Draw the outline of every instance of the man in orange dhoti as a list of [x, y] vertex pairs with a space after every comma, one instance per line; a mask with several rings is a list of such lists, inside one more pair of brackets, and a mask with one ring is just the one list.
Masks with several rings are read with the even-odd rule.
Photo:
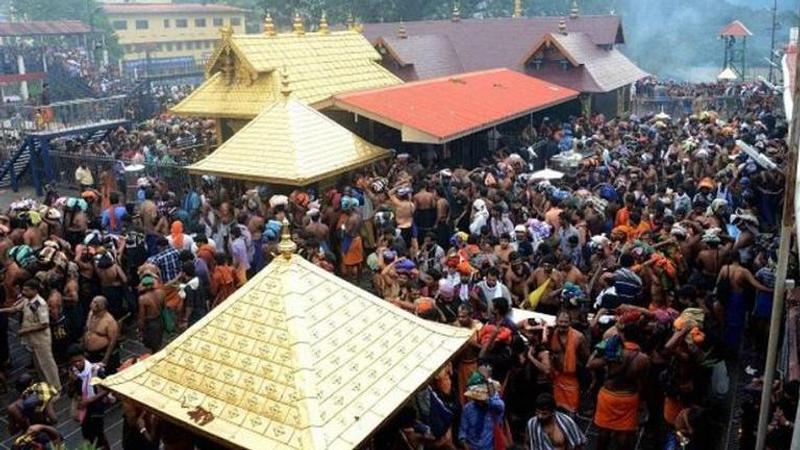
[[556, 332], [550, 337], [550, 350], [553, 363], [553, 392], [557, 407], [574, 414], [578, 411], [580, 396], [580, 388], [577, 373], [578, 362], [587, 360], [589, 355], [588, 344], [584, 335], [577, 330], [571, 327], [571, 320], [568, 312], [562, 311], [557, 315]]
[[606, 376], [604, 384], [598, 394], [594, 420], [599, 432], [597, 450], [604, 450], [612, 446], [621, 450], [633, 450], [635, 443], [635, 435], [639, 425], [638, 419], [640, 402], [640, 393], [643, 387], [643, 380], [649, 369], [649, 357], [641, 351], [637, 342], [639, 338], [639, 312], [632, 311], [623, 315], [618, 323], [618, 335], [610, 337], [598, 345], [598, 351], [589, 362], [588, 367], [592, 370], [606, 370]]

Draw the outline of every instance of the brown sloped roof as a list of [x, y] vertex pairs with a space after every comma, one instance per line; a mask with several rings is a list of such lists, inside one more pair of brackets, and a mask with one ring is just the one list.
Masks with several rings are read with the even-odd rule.
[[754, 35], [743, 23], [738, 20], [734, 20], [734, 21], [725, 26], [720, 32], [720, 36], [746, 37]]
[[[623, 44], [624, 40], [620, 16], [580, 16], [575, 18], [552, 16], [544, 17], [514, 18], [464, 19], [457, 22], [449, 20], [436, 20], [404, 22], [408, 39], [422, 35], [442, 35], [448, 38], [465, 71], [475, 71], [503, 67], [522, 71], [520, 62], [530, 50], [532, 44], [540, 40], [545, 34], [557, 32], [559, 22], [563, 19], [567, 21], [568, 28], [573, 31], [586, 33], [594, 44], [601, 45]], [[381, 38], [396, 37], [400, 22], [393, 23], [372, 23], [364, 24], [363, 34], [374, 44]], [[416, 45], [406, 53], [420, 54], [425, 53], [426, 46]], [[419, 59], [423, 56], [405, 56], [411, 59]]]
[[54, 21], [7, 22], [0, 22], [0, 36], [28, 36], [51, 35], [85, 34], [90, 32], [90, 28], [79, 20], [56, 20]]
[[541, 69], [527, 68], [526, 73], [583, 92], [609, 92], [621, 87], [632, 83], [648, 75], [634, 64], [624, 55], [616, 49], [607, 50], [593, 43], [585, 33], [577, 32], [568, 32], [567, 34], [557, 33], [551, 33], [544, 36], [521, 61], [523, 65], [544, 46], [549, 43], [555, 46], [564, 57], [572, 63], [575, 67], [565, 71], [559, 66], [552, 63], [545, 64]]
[[444, 35], [418, 35], [405, 38], [393, 37], [381, 37], [377, 43], [379, 50], [383, 49], [399, 64], [409, 71], [405, 77], [406, 81], [433, 78], [465, 72], [464, 68], [450, 40]]

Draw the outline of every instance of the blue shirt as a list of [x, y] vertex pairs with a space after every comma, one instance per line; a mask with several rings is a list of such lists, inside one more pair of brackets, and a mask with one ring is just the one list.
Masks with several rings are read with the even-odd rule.
[[496, 393], [488, 399], [488, 407], [484, 408], [479, 406], [473, 401], [468, 402], [463, 409], [459, 431], [459, 440], [468, 444], [470, 449], [477, 450], [493, 450], [494, 439], [494, 425], [501, 423], [504, 412], [504, 403]]
[[159, 268], [161, 274], [162, 282], [166, 283], [176, 278], [180, 271], [180, 252], [171, 247], [161, 252], [148, 259], [147, 261], [155, 265]]
[[113, 207], [114, 209], [115, 223], [113, 228], [111, 223], [110, 208], [104, 209], [102, 213], [101, 220], [102, 227], [108, 232], [112, 234], [119, 234], [122, 230], [122, 226], [123, 218], [127, 215], [127, 211], [125, 207], [117, 205]]

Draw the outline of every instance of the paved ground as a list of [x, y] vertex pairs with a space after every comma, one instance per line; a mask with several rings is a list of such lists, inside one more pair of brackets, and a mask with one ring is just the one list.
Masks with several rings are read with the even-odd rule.
[[[31, 360], [29, 355], [18, 343], [16, 336], [17, 323], [16, 319], [12, 319], [9, 328], [12, 343], [11, 352], [12, 363], [13, 367], [5, 393], [0, 394], [0, 401], [4, 407], [18, 397], [13, 388], [13, 380], [26, 371], [37, 377], [36, 370], [28, 368]], [[57, 427], [66, 440], [68, 449], [75, 449], [82, 441], [80, 426], [71, 418], [68, 398], [62, 397], [54, 404], [58, 419]], [[122, 421], [120, 406], [115, 404], [107, 413], [105, 423], [106, 435], [113, 449], [121, 449]], [[126, 327], [125, 339], [120, 344], [122, 361], [142, 353], [144, 349], [137, 340], [131, 338], [135, 336], [130, 327]], [[8, 432], [7, 417], [4, 410], [0, 416], [0, 449], [8, 449], [13, 441]]]

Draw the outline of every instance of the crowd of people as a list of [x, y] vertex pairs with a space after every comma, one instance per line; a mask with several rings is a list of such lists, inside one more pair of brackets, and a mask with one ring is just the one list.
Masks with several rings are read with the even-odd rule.
[[[745, 355], [763, 354], [775, 280], [776, 235], [787, 161], [786, 124], [774, 110], [777, 99], [769, 92], [756, 90], [739, 113], [724, 120], [712, 111], [677, 119], [661, 115], [607, 119], [601, 115], [542, 121], [533, 132], [547, 141], [543, 153], [579, 155], [575, 166], [559, 176], [535, 171], [529, 152], [500, 145], [471, 169], [405, 153], [345, 177], [329, 189], [282, 192], [264, 185], [249, 189], [204, 175], [194, 186], [171, 186], [168, 174], [138, 179], [135, 193], [127, 193], [114, 174], [95, 174], [83, 165], [74, 174], [81, 194], [15, 202], [0, 219], [0, 255], [5, 309], [0, 310], [0, 361], [9, 367], [9, 340], [18, 339], [30, 352], [37, 371], [12, 380], [20, 399], [8, 406], [10, 432], [18, 434], [17, 447], [61, 439], [54, 425], [53, 399], [68, 395], [85, 439], [107, 449], [103, 417], [113, 398], [88, 380], [122, 370], [162, 348], [169, 338], [194, 324], [267, 265], [276, 253], [283, 224], [287, 223], [303, 257], [419, 317], [473, 330], [468, 346], [409, 401], [377, 437], [382, 447], [491, 450], [504, 448], [579, 449], [592, 438], [597, 449], [632, 449], [643, 439], [653, 448], [713, 449], [724, 437], [730, 412], [730, 370], [744, 370]], [[173, 142], [212, 129], [202, 122], [178, 123], [158, 119], [135, 133], [120, 132], [96, 151], [135, 161], [153, 154], [168, 154]], [[123, 449], [180, 448], [174, 429], [135, 404], [123, 401]], [[787, 449], [797, 403], [798, 380], [776, 383], [767, 447]], [[120, 361], [119, 342], [128, 335], [141, 341], [147, 352], [134, 360]], [[19, 316], [18, 338], [8, 334], [9, 316]], [[742, 140], [763, 156], [754, 160], [735, 141]], [[742, 443], [755, 432], [742, 424]], [[518, 319], [523, 310], [538, 312], [533, 318]], [[761, 392], [757, 373], [749, 391]]]

